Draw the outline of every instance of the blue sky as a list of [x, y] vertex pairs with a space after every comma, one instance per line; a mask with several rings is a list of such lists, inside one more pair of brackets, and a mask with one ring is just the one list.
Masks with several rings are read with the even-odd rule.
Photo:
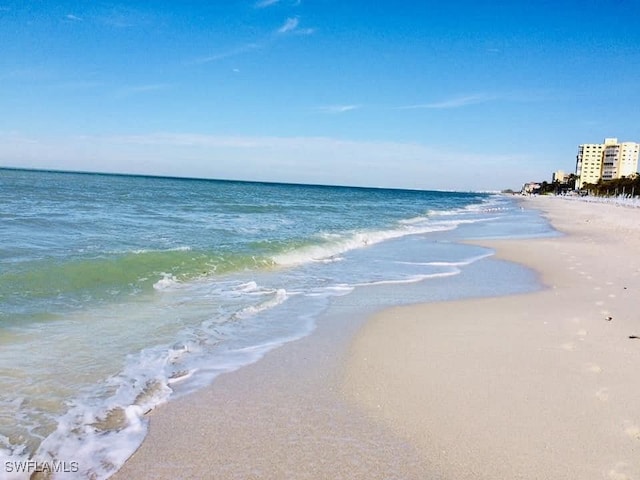
[[599, 143], [607, 136], [640, 143], [640, 3], [636, 1], [420, 2], [297, 0], [219, 1], [144, 1], [116, 2], [0, 0], [0, 166], [10, 166], [272, 181], [458, 190], [517, 188], [526, 181], [549, 179], [553, 170], [573, 171], [578, 143]]

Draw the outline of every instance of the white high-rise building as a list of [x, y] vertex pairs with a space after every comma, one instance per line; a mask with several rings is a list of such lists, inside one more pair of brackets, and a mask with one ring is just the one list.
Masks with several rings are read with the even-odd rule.
[[631, 142], [625, 142], [621, 144], [619, 161], [618, 178], [624, 177], [628, 177], [639, 172], [640, 145], [639, 143]]
[[621, 147], [618, 143], [610, 145], [605, 146], [603, 154], [602, 171], [602, 180], [609, 180], [617, 178], [620, 160], [620, 151]]
[[578, 152], [576, 166], [576, 176], [578, 180], [576, 183], [576, 188], [582, 188], [585, 184], [596, 183], [600, 180], [601, 176], [603, 159], [603, 154], [605, 145], [601, 144], [583, 144], [578, 146]]
[[584, 144], [579, 146], [576, 164], [576, 175], [579, 179], [576, 183], [576, 188], [581, 188], [586, 184], [594, 184], [601, 180], [610, 180], [629, 176], [638, 172], [638, 163], [640, 144], [633, 142], [627, 142], [619, 143], [617, 138], [606, 138], [603, 144]]

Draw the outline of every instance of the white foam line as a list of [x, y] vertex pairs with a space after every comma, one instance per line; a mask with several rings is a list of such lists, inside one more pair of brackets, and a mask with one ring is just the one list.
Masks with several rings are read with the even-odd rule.
[[490, 211], [494, 212], [502, 209], [494, 207], [500, 201], [500, 197], [496, 196], [488, 199], [479, 204], [469, 205], [460, 209], [437, 211], [431, 210], [423, 217], [415, 217], [398, 221], [398, 228], [387, 230], [364, 232], [356, 232], [345, 238], [335, 234], [324, 234], [323, 236], [328, 242], [323, 245], [304, 247], [285, 254], [275, 256], [271, 259], [278, 265], [285, 266], [292, 266], [312, 262], [326, 262], [337, 261], [341, 259], [340, 254], [353, 250], [363, 248], [388, 240], [406, 236], [452, 230], [463, 224], [469, 224], [496, 220], [500, 217], [446, 220], [438, 220], [434, 222], [432, 216], [448, 216], [463, 215], [467, 213], [485, 213]]
[[324, 245], [305, 247], [273, 258], [274, 263], [284, 266], [292, 266], [312, 262], [325, 262], [328, 260], [340, 258], [339, 255], [349, 251], [368, 247], [390, 239], [400, 238], [405, 236], [450, 230], [454, 229], [456, 225], [431, 225], [427, 227], [419, 228], [404, 228], [393, 230], [382, 231], [362, 232], [354, 233], [351, 236], [340, 241], [330, 242]]
[[285, 289], [277, 289], [274, 297], [258, 305], [246, 307], [236, 314], [236, 318], [246, 318], [254, 315], [265, 310], [269, 309], [281, 304], [286, 301], [289, 296]]
[[476, 262], [480, 260], [494, 255], [493, 251], [485, 254], [474, 257], [469, 259], [456, 262], [437, 261], [431, 262], [412, 262], [400, 261], [394, 262], [400, 264], [412, 265], [425, 266], [438, 266], [449, 267], [466, 266]]
[[404, 279], [392, 280], [384, 280], [369, 282], [352, 284], [353, 287], [360, 287], [380, 285], [400, 284], [415, 283], [423, 281], [428, 279], [435, 278], [439, 278], [453, 276], [460, 274], [462, 272], [456, 268], [449, 272], [445, 272], [433, 274], [423, 275], [419, 275], [408, 277]]

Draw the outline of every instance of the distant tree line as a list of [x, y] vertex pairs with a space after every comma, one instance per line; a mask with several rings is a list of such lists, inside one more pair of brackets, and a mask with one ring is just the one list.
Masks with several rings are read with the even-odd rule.
[[[635, 174], [617, 179], [607, 180], [600, 179], [596, 184], [586, 184], [580, 189], [581, 195], [606, 196], [617, 196], [621, 195], [628, 196], [640, 196], [640, 172]], [[543, 195], [547, 194], [562, 195], [574, 191], [578, 177], [574, 174], [570, 174], [564, 182], [555, 181], [551, 182], [544, 181], [538, 184], [540, 186], [529, 192], [535, 194]], [[513, 193], [513, 190], [505, 190], [504, 193]]]
[[588, 191], [590, 195], [603, 196], [616, 196], [620, 195], [633, 196], [640, 196], [640, 174], [636, 173], [627, 177], [623, 177], [618, 179], [606, 180], [600, 180], [595, 184], [585, 184], [582, 189]]
[[557, 180], [552, 182], [543, 181], [540, 185], [540, 190], [534, 193], [545, 194], [552, 194], [559, 195], [564, 194], [575, 189], [577, 178], [575, 174], [570, 174], [567, 178], [566, 182], [561, 182]]

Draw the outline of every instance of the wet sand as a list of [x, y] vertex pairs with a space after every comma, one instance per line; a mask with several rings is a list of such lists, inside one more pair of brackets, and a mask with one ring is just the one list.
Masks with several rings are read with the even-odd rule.
[[164, 405], [151, 412], [149, 434], [139, 449], [113, 478], [118, 479], [311, 479], [416, 479], [435, 478], [428, 474], [429, 468], [412, 444], [380, 423], [372, 421], [366, 413], [347, 399], [341, 389], [345, 358], [350, 340], [366, 318], [353, 319], [351, 306], [348, 301], [342, 314], [339, 304], [321, 323], [313, 334], [272, 351], [258, 362], [221, 376], [208, 388]]
[[547, 288], [532, 294], [391, 308], [368, 319], [350, 319], [354, 309], [338, 305], [312, 335], [271, 352], [263, 360], [218, 378], [211, 387], [151, 411], [150, 435], [114, 478], [196, 479], [354, 479], [640, 479], [640, 381], [637, 374], [640, 356], [640, 333], [640, 209], [541, 198], [525, 200], [525, 206], [545, 210], [555, 227], [568, 234], [557, 238], [473, 242], [496, 249], [498, 257], [536, 268]]

